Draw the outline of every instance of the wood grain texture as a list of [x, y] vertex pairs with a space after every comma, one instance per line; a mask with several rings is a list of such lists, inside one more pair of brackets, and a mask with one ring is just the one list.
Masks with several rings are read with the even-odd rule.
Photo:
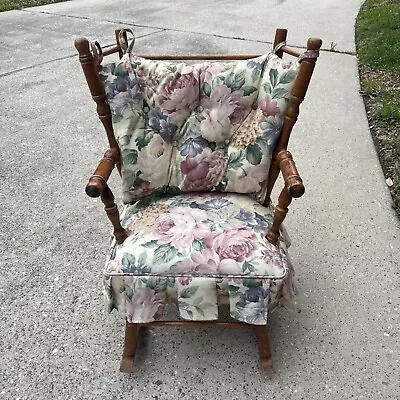
[[277, 161], [278, 163], [284, 179], [285, 185], [290, 195], [295, 198], [301, 197], [304, 194], [305, 190], [302, 180], [298, 172], [291, 154], [289, 151], [283, 150], [277, 154]]
[[132, 323], [128, 323], [126, 320], [124, 346], [122, 358], [120, 364], [120, 372], [127, 373], [132, 373], [133, 371], [135, 354], [140, 333], [140, 325]]
[[114, 229], [114, 234], [117, 244], [122, 244], [127, 237], [127, 233], [121, 225], [120, 222], [120, 217], [119, 213], [118, 208], [114, 201], [114, 195], [106, 183], [101, 193], [101, 200], [105, 206], [104, 208], [108, 217], [112, 224]]
[[95, 171], [90, 178], [88, 183], [85, 189], [87, 195], [91, 197], [99, 197], [102, 191], [107, 183], [108, 179], [112, 172], [116, 163], [118, 162], [119, 158], [119, 151], [115, 148], [106, 150], [104, 156], [100, 161]]

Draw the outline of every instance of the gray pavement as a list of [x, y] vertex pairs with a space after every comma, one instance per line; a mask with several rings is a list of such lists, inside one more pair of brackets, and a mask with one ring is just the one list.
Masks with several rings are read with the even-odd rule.
[[[124, 0], [80, 0], [0, 14], [0, 148], [2, 159], [0, 170], [1, 223], [0, 298], [0, 399], [255, 399], [396, 399], [400, 398], [399, 277], [399, 223], [391, 207], [391, 201], [372, 142], [359, 89], [356, 57], [350, 53], [354, 51], [354, 20], [361, 2], [344, 0], [311, 2], [298, 0], [292, 14], [293, 2], [274, 0], [199, 2], [188, 0], [135, 2]], [[296, 266], [299, 314], [280, 309], [269, 318], [276, 375], [265, 379], [259, 371], [255, 337], [251, 331], [196, 329], [152, 329], [140, 350], [132, 377], [117, 372], [123, 336], [123, 315], [104, 313], [100, 280], [109, 228], [98, 201], [85, 197], [83, 187], [106, 146], [104, 133], [96, 117], [73, 47], [73, 39], [81, 34], [111, 45], [114, 28], [137, 23], [137, 49], [144, 52], [158, 51], [267, 52], [276, 26], [289, 27], [289, 44], [302, 47], [308, 36], [320, 36], [328, 50], [332, 41], [341, 53], [322, 52], [290, 146], [306, 184], [306, 195], [292, 204], [286, 224], [293, 240], [291, 255]]]

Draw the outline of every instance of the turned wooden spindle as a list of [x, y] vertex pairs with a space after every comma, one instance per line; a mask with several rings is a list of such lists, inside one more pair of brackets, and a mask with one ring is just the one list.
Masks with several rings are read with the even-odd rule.
[[277, 244], [279, 238], [281, 225], [287, 215], [288, 209], [293, 197], [296, 198], [300, 197], [304, 194], [305, 190], [301, 177], [299, 175], [291, 154], [289, 151], [283, 150], [277, 154], [276, 161], [278, 163], [278, 167], [282, 172], [285, 185], [278, 199], [278, 203], [275, 208], [273, 224], [266, 236], [269, 242], [275, 245]]
[[283, 176], [285, 186], [292, 197], [296, 198], [300, 197], [305, 193], [305, 189], [301, 177], [300, 177], [291, 153], [289, 151], [283, 150], [277, 154], [277, 158], [276, 159]]
[[118, 244], [122, 244], [127, 237], [127, 233], [120, 223], [120, 217], [119, 213], [118, 208], [114, 201], [115, 199], [113, 194], [111, 190], [106, 183], [101, 193], [101, 200], [105, 206], [104, 210], [105, 208], [106, 213], [114, 228], [113, 232], [115, 237]]
[[274, 217], [273, 220], [273, 224], [266, 236], [267, 240], [274, 245], [276, 245], [278, 241], [280, 235], [279, 230], [280, 232], [280, 227], [282, 223], [285, 218], [288, 211], [288, 207], [292, 201], [292, 197], [289, 193], [286, 187], [284, 187], [280, 194], [278, 199], [278, 203], [275, 207]]
[[[111, 148], [119, 148], [115, 138], [112, 123], [111, 111], [107, 101], [106, 95], [103, 84], [100, 79], [97, 69], [96, 61], [90, 50], [89, 41], [85, 38], [79, 38], [75, 40], [75, 46], [79, 54], [79, 58], [92, 98], [96, 104], [98, 116], [102, 123], [105, 129], [110, 147]], [[118, 172], [121, 173], [121, 166], [119, 161], [117, 164]]]
[[114, 148], [113, 149], [109, 149], [105, 152], [104, 156], [100, 161], [95, 171], [90, 178], [88, 183], [85, 189], [87, 195], [91, 197], [99, 197], [103, 189], [107, 183], [107, 181], [111, 173], [119, 159], [119, 154], [118, 149]]
[[[298, 74], [291, 93], [290, 105], [285, 114], [284, 123], [282, 127], [281, 134], [272, 157], [272, 162], [269, 173], [266, 200], [264, 204], [269, 204], [270, 200], [270, 196], [275, 183], [280, 171], [278, 162], [276, 159], [277, 154], [282, 150], [286, 150], [293, 127], [298, 118], [300, 105], [303, 101], [309, 85], [316, 61], [316, 57], [307, 58], [307, 53], [306, 51], [305, 56], [301, 61]], [[323, 42], [319, 39], [310, 38], [307, 43], [307, 51], [318, 52]]]

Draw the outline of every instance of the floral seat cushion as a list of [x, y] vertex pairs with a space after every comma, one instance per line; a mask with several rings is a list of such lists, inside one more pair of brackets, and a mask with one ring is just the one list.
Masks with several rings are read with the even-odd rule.
[[266, 324], [268, 310], [277, 305], [281, 300], [290, 298], [292, 270], [286, 251], [288, 240], [285, 234], [279, 245], [273, 246], [264, 238], [272, 222], [272, 209], [264, 207], [247, 195], [229, 194], [205, 194], [189, 193], [184, 195], [147, 198], [125, 208], [121, 222], [130, 234], [122, 245], [112, 243], [110, 256], [106, 264], [104, 281], [110, 308], [126, 309], [128, 322], [150, 322], [161, 315], [168, 299], [176, 300], [182, 318], [192, 320], [214, 320], [218, 318], [218, 298], [222, 295], [228, 296], [231, 317], [252, 324]]
[[112, 115], [114, 132], [120, 147], [122, 159], [123, 201], [128, 204], [148, 195], [200, 191], [213, 191], [254, 194], [260, 202], [264, 199], [272, 152], [279, 136], [285, 112], [290, 102], [290, 92], [297, 74], [299, 63], [283, 61], [273, 53], [255, 59], [225, 63], [206, 63], [190, 65], [161, 61], [152, 61], [126, 53], [119, 62], [103, 66], [100, 75], [103, 80]]

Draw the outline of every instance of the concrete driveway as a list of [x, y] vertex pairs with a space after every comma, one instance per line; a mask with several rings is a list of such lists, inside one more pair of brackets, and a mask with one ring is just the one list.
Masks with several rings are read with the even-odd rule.
[[[369, 132], [364, 107], [359, 92], [357, 60], [354, 54], [354, 21], [362, 0], [322, 0], [311, 5], [308, 0], [252, 0], [247, 2], [175, 0], [138, 2], [131, 0], [79, 0], [0, 14], [0, 136], [1, 258], [0, 271], [0, 399], [308, 399], [396, 399], [400, 398], [399, 275], [399, 226]], [[110, 229], [99, 202], [83, 195], [86, 181], [106, 147], [105, 135], [96, 116], [73, 46], [74, 37], [85, 35], [106, 45], [112, 43], [114, 28], [135, 25], [138, 52], [268, 52], [275, 27], [288, 27], [290, 45], [303, 46], [309, 36], [322, 37], [326, 51], [322, 52], [290, 146], [306, 185], [306, 195], [292, 204], [286, 224], [293, 240], [291, 255], [297, 271], [298, 313], [281, 309], [270, 316], [270, 330], [276, 374], [268, 379], [260, 374], [255, 337], [251, 330], [188, 329], [152, 329], [138, 354], [135, 373], [128, 377], [117, 372], [123, 336], [123, 316], [116, 313], [109, 315], [104, 312], [100, 278]]]

